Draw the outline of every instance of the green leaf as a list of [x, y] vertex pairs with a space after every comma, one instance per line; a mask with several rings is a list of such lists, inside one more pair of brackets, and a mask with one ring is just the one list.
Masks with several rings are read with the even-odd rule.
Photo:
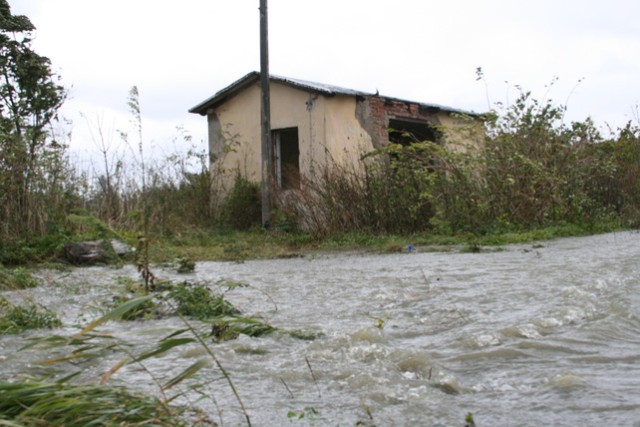
[[163, 390], [166, 390], [178, 384], [182, 381], [195, 375], [198, 371], [208, 365], [208, 361], [205, 359], [200, 359], [186, 369], [182, 372], [170, 380], [163, 386]]
[[94, 329], [100, 325], [105, 323], [111, 320], [119, 319], [125, 314], [136, 307], [152, 299], [152, 296], [145, 296], [141, 297], [135, 298], [117, 307], [113, 310], [101, 317], [95, 320], [82, 330], [73, 336], [77, 338]]

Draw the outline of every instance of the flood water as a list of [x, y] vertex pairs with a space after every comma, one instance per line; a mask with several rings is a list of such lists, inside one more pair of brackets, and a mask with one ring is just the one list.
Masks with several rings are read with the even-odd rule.
[[[463, 426], [466, 413], [472, 412], [477, 426], [640, 426], [640, 233], [626, 232], [503, 247], [501, 251], [474, 253], [416, 251], [384, 255], [337, 253], [282, 260], [198, 263], [194, 274], [178, 275], [158, 267], [156, 275], [166, 279], [204, 281], [219, 290], [221, 279], [249, 285], [228, 290], [225, 296], [245, 314], [260, 316], [274, 327], [320, 334], [316, 340], [301, 340], [284, 333], [258, 338], [243, 337], [211, 347], [231, 376], [254, 426], [304, 425], [337, 426], [373, 425], [382, 426]], [[5, 379], [43, 373], [37, 362], [46, 350], [17, 351], [29, 336], [70, 335], [96, 317], [121, 287], [115, 277], [138, 277], [133, 266], [117, 269], [92, 267], [68, 272], [42, 271], [43, 286], [7, 296], [14, 298], [28, 296], [61, 314], [64, 329], [0, 337], [0, 378]], [[206, 385], [208, 397], [196, 403], [222, 425], [242, 425], [244, 418], [235, 399], [213, 363], [192, 380]], [[177, 317], [158, 321], [110, 322], [99, 329], [141, 346], [150, 345], [183, 325]], [[144, 363], [159, 379], [168, 379], [207, 354], [195, 344]], [[113, 376], [110, 382], [158, 392], [146, 371], [132, 365]], [[122, 356], [113, 355], [113, 360], [98, 360], [85, 370], [82, 379], [95, 382]], [[73, 364], [61, 364], [57, 376], [79, 369]]]

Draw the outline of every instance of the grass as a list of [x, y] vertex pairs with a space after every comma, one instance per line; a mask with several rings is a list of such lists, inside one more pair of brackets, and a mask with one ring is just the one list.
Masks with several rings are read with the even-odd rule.
[[242, 262], [249, 259], [270, 259], [296, 257], [319, 252], [348, 251], [361, 251], [375, 253], [389, 253], [405, 251], [408, 246], [418, 247], [422, 250], [437, 251], [452, 251], [457, 247], [484, 246], [497, 246], [509, 244], [524, 243], [563, 237], [578, 236], [614, 231], [622, 228], [616, 224], [603, 224], [597, 228], [567, 224], [562, 224], [547, 227], [517, 230], [495, 230], [485, 233], [438, 234], [429, 232], [405, 235], [391, 234], [379, 234], [364, 232], [338, 233], [322, 239], [316, 239], [309, 235], [301, 232], [290, 232], [286, 233], [276, 229], [272, 230], [255, 229], [243, 232], [195, 232], [178, 236], [157, 237], [151, 246], [151, 257], [153, 262], [160, 263], [182, 258], [197, 261], [225, 261]]
[[28, 329], [53, 328], [58, 327], [62, 325], [56, 314], [43, 306], [30, 302], [26, 306], [14, 305], [0, 295], [0, 334], [18, 333]]
[[83, 427], [88, 425], [134, 427], [132, 426], [184, 427], [196, 425], [214, 425], [214, 423], [187, 419], [187, 408], [168, 405], [153, 397], [140, 395], [122, 387], [87, 385], [74, 385], [62, 382], [46, 382], [35, 381], [11, 383], [0, 381], [0, 425], [16, 426]]
[[197, 261], [208, 260], [231, 261], [242, 261], [248, 259], [256, 259], [288, 257], [296, 254], [299, 250], [314, 247], [316, 243], [308, 236], [301, 234], [287, 234], [275, 231], [266, 231], [259, 228], [244, 232], [236, 231], [230, 232], [214, 231], [208, 232], [196, 231], [179, 235], [154, 237], [150, 246], [150, 257], [155, 262], [171, 262], [176, 259], [182, 258]]
[[39, 281], [33, 277], [28, 269], [21, 267], [10, 269], [5, 269], [0, 264], [0, 291], [5, 290], [13, 290], [31, 288], [39, 285]]
[[[132, 307], [119, 315], [118, 319], [128, 321], [144, 319], [156, 319], [164, 317], [177, 315], [181, 317], [200, 321], [210, 325], [210, 330], [208, 334], [216, 342], [235, 339], [241, 334], [253, 337], [257, 337], [273, 333], [277, 329], [261, 320], [256, 318], [242, 316], [240, 311], [235, 306], [225, 299], [224, 294], [214, 292], [202, 283], [191, 283], [186, 281], [181, 283], [175, 283], [164, 281], [157, 282], [156, 288], [149, 296], [144, 297], [142, 284], [128, 279], [119, 278], [119, 282], [124, 285], [124, 293], [114, 296], [112, 302], [108, 307], [111, 312], [126, 304], [132, 304]], [[245, 285], [229, 282], [220, 282], [219, 285], [226, 286], [228, 290]], [[142, 298], [145, 300], [135, 303]]]
[[219, 317], [211, 320], [211, 335], [215, 342], [237, 339], [241, 334], [251, 337], [258, 337], [270, 334], [277, 330], [274, 327], [260, 320], [244, 317], [232, 316], [230, 317]]
[[200, 284], [193, 284], [183, 283], [177, 285], [171, 290], [170, 295], [177, 303], [177, 312], [182, 315], [188, 316], [198, 320], [206, 320], [223, 316], [234, 316], [240, 313], [232, 304], [225, 300], [223, 295], [215, 295], [207, 288]]
[[[389, 253], [405, 251], [408, 246], [419, 247], [423, 251], [452, 251], [458, 246], [480, 245], [490, 246], [529, 242], [569, 236], [579, 236], [623, 229], [617, 223], [605, 223], [596, 226], [561, 224], [538, 228], [524, 229], [512, 229], [508, 227], [500, 227], [479, 232], [454, 234], [434, 231], [405, 234], [386, 234], [363, 231], [336, 233], [320, 238], [298, 231], [284, 231], [277, 227], [267, 230], [256, 228], [245, 231], [226, 231], [218, 229], [196, 229], [168, 234], [154, 234], [150, 235], [149, 256], [151, 263], [172, 266], [176, 271], [186, 273], [192, 272], [196, 261], [222, 261], [241, 262], [251, 259], [269, 259], [299, 257], [320, 252], [347, 251], [359, 251], [375, 253]], [[37, 280], [32, 278], [26, 268], [10, 269], [0, 266], [0, 290], [17, 289], [37, 285]], [[136, 239], [132, 234], [123, 233], [123, 241], [135, 246]], [[59, 264], [53, 268], [62, 268]]]

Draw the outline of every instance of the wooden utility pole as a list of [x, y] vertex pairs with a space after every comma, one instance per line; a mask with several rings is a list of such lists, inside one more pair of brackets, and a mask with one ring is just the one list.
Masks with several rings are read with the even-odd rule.
[[269, 65], [268, 42], [268, 23], [267, 0], [260, 0], [260, 44], [261, 88], [261, 122], [262, 126], [261, 161], [261, 181], [262, 225], [264, 228], [268, 228], [271, 220], [271, 201], [270, 194], [272, 183], [272, 169], [270, 111]]

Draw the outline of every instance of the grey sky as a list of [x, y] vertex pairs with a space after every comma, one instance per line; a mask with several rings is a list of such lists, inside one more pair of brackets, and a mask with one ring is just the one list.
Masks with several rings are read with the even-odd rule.
[[[322, 0], [269, 0], [271, 71], [276, 74], [368, 91], [378, 90], [384, 95], [478, 111], [488, 110], [490, 103], [514, 101], [518, 84], [538, 98], [549, 97], [561, 104], [568, 104], [567, 120], [581, 120], [590, 115], [601, 125], [621, 126], [628, 120], [635, 120], [635, 106], [640, 100], [640, 2], [633, 0], [539, 0], [533, 1], [499, 0]], [[174, 127], [182, 123], [196, 139], [205, 139], [206, 119], [186, 113], [188, 109], [248, 72], [259, 69], [259, 0], [190, 0], [174, 1], [110, 0], [9, 0], [13, 14], [27, 14], [37, 28], [35, 46], [38, 53], [48, 56], [72, 94], [63, 113], [74, 122], [74, 148], [88, 146], [79, 113], [99, 115], [117, 127], [128, 120], [126, 98], [130, 86], [139, 86], [146, 136], [159, 143], [175, 136]], [[475, 79], [475, 68], [481, 66], [489, 88]], [[546, 87], [556, 76], [560, 79], [549, 91]]]

